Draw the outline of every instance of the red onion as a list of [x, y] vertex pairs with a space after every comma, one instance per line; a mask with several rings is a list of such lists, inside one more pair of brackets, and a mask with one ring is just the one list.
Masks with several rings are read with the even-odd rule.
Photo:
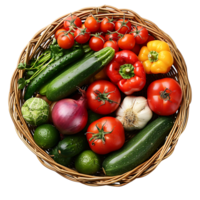
[[74, 134], [80, 132], [85, 126], [87, 122], [88, 118], [88, 114], [86, 108], [87, 103], [85, 93], [86, 92], [80, 89], [79, 90], [81, 91], [82, 95], [78, 100], [70, 99], [64, 99], [57, 102], [54, 106], [52, 112], [52, 117], [53, 123], [58, 130], [63, 134]]

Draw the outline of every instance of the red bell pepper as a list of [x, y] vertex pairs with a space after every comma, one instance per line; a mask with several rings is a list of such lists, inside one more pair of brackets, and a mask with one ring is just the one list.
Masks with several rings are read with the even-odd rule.
[[137, 91], [138, 91], [142, 90], [146, 83], [146, 75], [144, 70], [143, 65], [138, 59], [136, 55], [132, 52], [128, 50], [124, 50], [116, 53], [114, 58], [113, 59], [108, 65], [106, 69], [107, 76], [109, 77], [111, 81], [117, 85], [121, 91], [127, 95], [130, 95]]

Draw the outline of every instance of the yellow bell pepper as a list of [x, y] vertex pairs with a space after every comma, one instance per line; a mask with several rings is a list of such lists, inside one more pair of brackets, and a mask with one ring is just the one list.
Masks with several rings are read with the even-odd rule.
[[166, 42], [157, 40], [155, 40], [147, 43], [147, 46], [143, 46], [140, 51], [138, 57], [138, 59], [142, 62], [146, 73], [149, 74], [168, 73], [173, 63], [173, 57], [168, 44]]

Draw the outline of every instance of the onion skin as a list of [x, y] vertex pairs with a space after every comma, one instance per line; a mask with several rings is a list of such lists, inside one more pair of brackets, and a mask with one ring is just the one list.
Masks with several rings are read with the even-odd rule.
[[64, 99], [57, 102], [54, 106], [52, 112], [52, 119], [53, 123], [55, 126], [59, 131], [61, 133], [66, 135], [75, 134], [79, 132], [84, 128], [86, 124], [88, 119], [88, 115], [87, 111], [85, 107], [85, 100], [82, 96], [77, 102], [77, 100], [69, 99]]

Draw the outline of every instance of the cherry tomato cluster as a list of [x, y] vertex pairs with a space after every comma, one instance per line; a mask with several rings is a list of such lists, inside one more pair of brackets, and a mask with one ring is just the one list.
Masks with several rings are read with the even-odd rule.
[[125, 18], [117, 20], [112, 18], [106, 17], [100, 20], [92, 15], [87, 18], [83, 25], [81, 20], [78, 16], [72, 15], [65, 19], [63, 28], [56, 31], [55, 36], [57, 40], [58, 44], [61, 48], [68, 49], [73, 46], [75, 41], [81, 44], [85, 44], [89, 41], [90, 48], [94, 51], [98, 51], [106, 47], [112, 47], [117, 53], [120, 49], [125, 50], [129, 50], [133, 51], [138, 56], [141, 47], [146, 45], [148, 41], [154, 40], [154, 37], [150, 35], [145, 27], [139, 26], [132, 26], [131, 22]]

